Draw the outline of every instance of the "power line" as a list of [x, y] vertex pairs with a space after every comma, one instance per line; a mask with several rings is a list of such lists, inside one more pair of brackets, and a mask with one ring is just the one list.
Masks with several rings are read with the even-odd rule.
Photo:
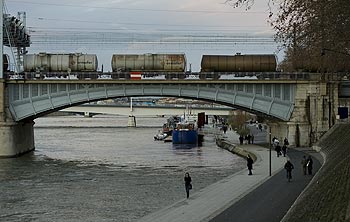
[[243, 27], [266, 27], [268, 26], [264, 26], [258, 25], [260, 26], [236, 25], [207, 25], [199, 24], [201, 25], [195, 24], [172, 24], [166, 23], [168, 24], [154, 23], [142, 23], [122, 22], [108, 22], [104, 21], [88, 20], [79, 20], [69, 19], [53, 18], [49, 18], [40, 17], [36, 18], [36, 19], [44, 21], [59, 21], [66, 22], [83, 23], [87, 23], [92, 24], [90, 23], [103, 24], [122, 25], [149, 26], [167, 26], [186, 27], [194, 27], [198, 26], [203, 27], [224, 27], [228, 28]]
[[242, 12], [226, 11], [222, 11], [202, 10], [181, 10], [161, 9], [151, 9], [137, 8], [117, 7], [96, 6], [78, 5], [72, 4], [68, 4], [48, 3], [39, 3], [35, 2], [21, 1], [11, 0], [11, 4], [12, 3], [14, 2], [24, 4], [41, 5], [56, 6], [65, 7], [69, 7], [90, 8], [98, 9], [119, 10], [123, 10], [138, 11], [159, 12], [163, 12], [184, 13], [212, 13], [233, 14], [247, 14], [245, 13], [254, 14], [265, 14], [268, 12], [258, 11], [246, 11]]

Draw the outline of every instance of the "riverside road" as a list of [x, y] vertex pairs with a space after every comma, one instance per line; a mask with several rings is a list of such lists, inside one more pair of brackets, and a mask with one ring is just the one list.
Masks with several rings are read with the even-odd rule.
[[[230, 207], [210, 221], [213, 222], [233, 221], [256, 222], [279, 222], [287, 212], [296, 199], [314, 176], [308, 175], [303, 175], [301, 167], [301, 160], [304, 155], [310, 155], [293, 149], [289, 149], [288, 156], [295, 167], [292, 173], [293, 178], [291, 182], [287, 182], [285, 169], [275, 175]], [[314, 161], [313, 174], [320, 168], [320, 163], [314, 156], [313, 159]], [[272, 155], [276, 155], [274, 151]]]

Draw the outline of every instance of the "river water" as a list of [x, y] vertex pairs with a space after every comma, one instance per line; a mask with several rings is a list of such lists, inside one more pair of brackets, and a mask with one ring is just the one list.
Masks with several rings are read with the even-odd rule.
[[137, 118], [137, 128], [127, 128], [127, 118], [123, 117], [99, 115], [92, 118], [86, 118], [78, 116], [52, 117], [39, 118], [35, 120], [35, 137], [36, 151], [18, 158], [8, 159], [0, 159], [0, 221], [108, 221], [131, 222], [184, 198], [185, 194], [183, 180], [184, 173], [188, 171], [193, 179], [193, 193], [215, 182], [244, 168], [246, 162], [241, 158], [217, 147], [212, 136], [206, 136], [202, 147], [185, 148], [181, 147], [175, 147], [171, 144], [153, 140], [154, 135], [165, 121], [165, 118]]

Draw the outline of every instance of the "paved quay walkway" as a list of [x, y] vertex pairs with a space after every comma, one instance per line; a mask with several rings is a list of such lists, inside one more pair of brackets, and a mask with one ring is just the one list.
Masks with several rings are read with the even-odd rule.
[[[137, 221], [142, 222], [199, 222], [210, 221], [230, 206], [231, 206], [270, 178], [269, 173], [270, 153], [269, 149], [264, 148], [257, 145], [249, 144], [238, 146], [244, 149], [255, 154], [257, 159], [253, 166], [253, 175], [248, 177], [248, 170], [245, 169], [221, 180], [201, 190], [192, 190], [189, 199], [183, 199], [173, 204], [158, 211], [148, 215]], [[276, 153], [272, 150], [271, 157], [271, 169], [272, 175], [277, 174], [283, 167], [286, 161], [285, 157], [276, 158]], [[238, 145], [238, 136], [232, 131], [228, 131], [224, 136], [225, 140]]]
[[302, 171], [301, 162], [304, 155], [313, 155], [313, 173], [317, 172], [320, 166], [319, 159], [314, 156], [317, 156], [316, 152], [308, 148], [302, 148], [300, 149], [290, 149], [288, 152], [288, 157], [294, 165], [294, 169], [292, 172], [292, 180], [287, 183], [286, 172], [287, 171], [283, 170], [274, 175], [265, 182], [214, 218], [209, 222], [229, 222], [233, 221], [238, 222], [280, 222], [286, 214], [295, 201], [312, 179], [314, 175], [304, 175]]

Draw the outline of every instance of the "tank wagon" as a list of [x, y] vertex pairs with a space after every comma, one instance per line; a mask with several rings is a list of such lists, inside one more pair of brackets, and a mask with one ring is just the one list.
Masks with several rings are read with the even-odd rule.
[[78, 72], [96, 72], [98, 63], [96, 54], [86, 54], [78, 53], [62, 54], [58, 54], [40, 53], [38, 54], [28, 54], [24, 56], [24, 71], [27, 72], [71, 72], [69, 71]]
[[111, 63], [113, 72], [118, 74], [122, 73], [126, 73], [125, 76], [127, 78], [131, 75], [131, 78], [141, 79], [141, 75], [148, 77], [152, 77], [160, 75], [165, 75], [165, 79], [178, 78], [183, 78], [186, 67], [186, 58], [185, 54], [113, 54]]
[[[113, 54], [111, 60], [112, 72], [105, 73], [97, 70], [98, 63], [96, 54], [68, 53], [70, 54], [48, 53], [43, 52], [36, 54], [27, 54], [23, 56], [24, 60], [24, 72], [20, 74], [25, 78], [42, 78], [51, 77], [60, 78], [74, 75], [80, 79], [87, 78], [96, 79], [101, 78], [124, 79], [148, 79], [144, 77], [156, 77], [156, 79], [183, 79], [190, 75], [190, 78], [211, 79], [226, 79], [225, 75], [229, 75], [234, 77], [251, 76], [256, 76], [265, 72], [276, 72], [277, 60], [275, 54], [259, 54], [243, 55], [239, 54], [233, 55], [203, 55], [201, 62], [201, 72], [194, 72], [186, 71], [186, 57], [184, 53], [174, 54]], [[4, 70], [8, 68], [8, 57], [4, 57]]]
[[[201, 78], [205, 78], [209, 75], [215, 73], [222, 73], [245, 72], [275, 72], [277, 68], [277, 60], [276, 55], [272, 54], [249, 54], [245, 55], [238, 54], [234, 55], [203, 55], [201, 62]], [[219, 76], [215, 75], [214, 78], [219, 78]]]

